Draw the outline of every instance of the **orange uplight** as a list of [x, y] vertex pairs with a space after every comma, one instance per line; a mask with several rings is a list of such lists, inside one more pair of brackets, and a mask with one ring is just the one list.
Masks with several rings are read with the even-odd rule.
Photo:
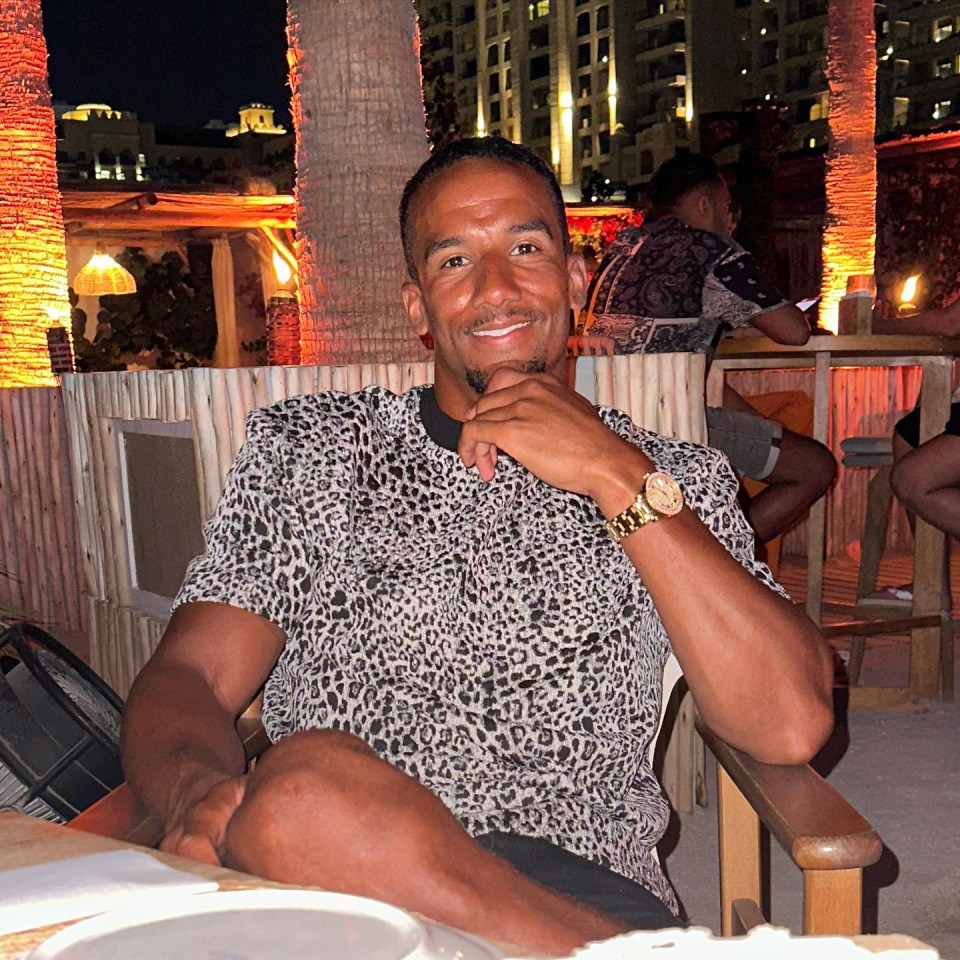
[[826, 186], [827, 209], [823, 245], [823, 271], [820, 318], [821, 325], [835, 332], [838, 326], [838, 303], [846, 292], [848, 275], [874, 275], [877, 177], [875, 135], [876, 70], [874, 8], [872, 0], [845, 0], [829, 6], [827, 71], [830, 143], [827, 157]]
[[55, 385], [47, 349], [46, 331], [53, 318], [69, 317], [65, 240], [55, 158], [55, 121], [46, 73], [47, 51], [43, 36], [40, 0], [5, 0], [0, 6], [0, 85], [5, 93], [0, 99], [0, 307], [0, 387]]
[[273, 263], [273, 267], [277, 282], [280, 288], [286, 288], [291, 280], [293, 273], [290, 266], [280, 255], [275, 249], [272, 255]]

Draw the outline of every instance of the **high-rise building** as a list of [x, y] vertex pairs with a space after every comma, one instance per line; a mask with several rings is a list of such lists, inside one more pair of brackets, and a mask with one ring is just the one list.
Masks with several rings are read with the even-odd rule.
[[[497, 134], [527, 144], [554, 169], [562, 185], [578, 195], [581, 182], [594, 171], [610, 171], [615, 137], [635, 128], [638, 92], [634, 81], [638, 35], [635, 26], [636, 0], [418, 0], [426, 73], [439, 69], [452, 77], [451, 85], [461, 121], [481, 134]], [[632, 82], [623, 84], [621, 76], [628, 76]]]
[[[774, 99], [786, 105], [788, 118], [794, 129], [794, 148], [803, 149], [821, 148], [827, 141], [828, 92], [825, 71], [828, 37], [828, 0], [699, 0], [688, 4], [695, 79], [699, 55], [724, 19], [732, 23], [734, 44], [724, 46], [726, 57], [716, 55], [694, 86], [694, 109], [701, 113], [719, 109], [736, 109], [749, 100]], [[877, 85], [877, 132], [880, 137], [902, 129], [923, 130], [960, 116], [960, 0], [887, 0], [876, 8], [878, 74]], [[725, 91], [726, 103], [717, 103], [717, 90]]]
[[[449, 79], [463, 129], [507, 137], [527, 144], [553, 166], [562, 184], [574, 191], [595, 171], [626, 183], [642, 181], [679, 148], [696, 148], [700, 116], [741, 109], [747, 103], [770, 99], [784, 105], [793, 130], [793, 149], [819, 149], [826, 145], [828, 97], [825, 73], [829, 0], [416, 0], [421, 19], [426, 63]], [[960, 0], [889, 0], [877, 6], [878, 136], [903, 128], [923, 129], [960, 117]]]
[[960, 120], [960, 0], [887, 0], [878, 17], [878, 131], [883, 133], [902, 128], [922, 128]]

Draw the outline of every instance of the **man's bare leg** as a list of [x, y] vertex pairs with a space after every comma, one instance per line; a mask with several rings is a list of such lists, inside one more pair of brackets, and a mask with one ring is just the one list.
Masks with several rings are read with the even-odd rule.
[[537, 953], [565, 954], [583, 943], [625, 932], [625, 925], [537, 884], [473, 841], [438, 798], [412, 778], [379, 759], [360, 739], [338, 731], [315, 731], [284, 738], [263, 757], [250, 777], [246, 797], [230, 824], [224, 861], [227, 865], [275, 880], [371, 897], [417, 912], [448, 925]]
[[828, 449], [814, 439], [783, 429], [779, 457], [773, 471], [762, 479], [768, 486], [751, 498], [745, 512], [759, 542], [765, 543], [786, 530], [804, 516], [813, 504], [825, 494], [836, 476], [836, 461]]
[[960, 437], [949, 434], [940, 434], [915, 449], [904, 452], [902, 447], [909, 447], [901, 438], [895, 436], [895, 464], [891, 474], [891, 488], [908, 510], [954, 538], [960, 538]]

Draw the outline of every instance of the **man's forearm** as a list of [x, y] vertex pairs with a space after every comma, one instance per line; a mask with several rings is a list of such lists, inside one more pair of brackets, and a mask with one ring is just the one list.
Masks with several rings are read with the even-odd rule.
[[137, 678], [125, 708], [122, 733], [123, 766], [133, 791], [144, 804], [167, 828], [191, 805], [203, 797], [216, 782], [241, 774], [245, 766], [244, 752], [235, 728], [235, 717], [214, 698], [202, 677], [189, 667], [151, 663]]
[[921, 335], [954, 337], [960, 335], [960, 310], [955, 303], [947, 307], [930, 309], [919, 313], [901, 317], [884, 317], [878, 309], [874, 313], [872, 324], [873, 333], [880, 334]]
[[[732, 556], [690, 509], [648, 525], [622, 540], [622, 546], [647, 587], [703, 716], [718, 734], [761, 761], [778, 763], [805, 762], [818, 748], [832, 725], [831, 685], [832, 671], [828, 649], [815, 625], [800, 610], [758, 580]], [[622, 458], [608, 477], [603, 496], [593, 497], [607, 517], [617, 514], [635, 497], [649, 462], [642, 454]]]

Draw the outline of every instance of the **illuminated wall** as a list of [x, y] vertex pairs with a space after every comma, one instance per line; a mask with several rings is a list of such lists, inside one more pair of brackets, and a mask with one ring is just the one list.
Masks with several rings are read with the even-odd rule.
[[41, 0], [0, 0], [0, 387], [54, 384], [47, 353], [45, 331], [53, 322], [65, 322], [69, 315], [64, 231], [57, 180], [55, 152], [55, 122], [46, 72], [47, 52], [42, 30]]
[[826, 74], [829, 86], [829, 126], [830, 136], [826, 172], [826, 220], [823, 245], [823, 268], [821, 324], [835, 331], [837, 324], [837, 304], [845, 292], [847, 276], [854, 274], [873, 275], [875, 258], [877, 169], [875, 141], [876, 102], [875, 97], [877, 68], [873, 0], [844, 0], [829, 5], [829, 36]]

